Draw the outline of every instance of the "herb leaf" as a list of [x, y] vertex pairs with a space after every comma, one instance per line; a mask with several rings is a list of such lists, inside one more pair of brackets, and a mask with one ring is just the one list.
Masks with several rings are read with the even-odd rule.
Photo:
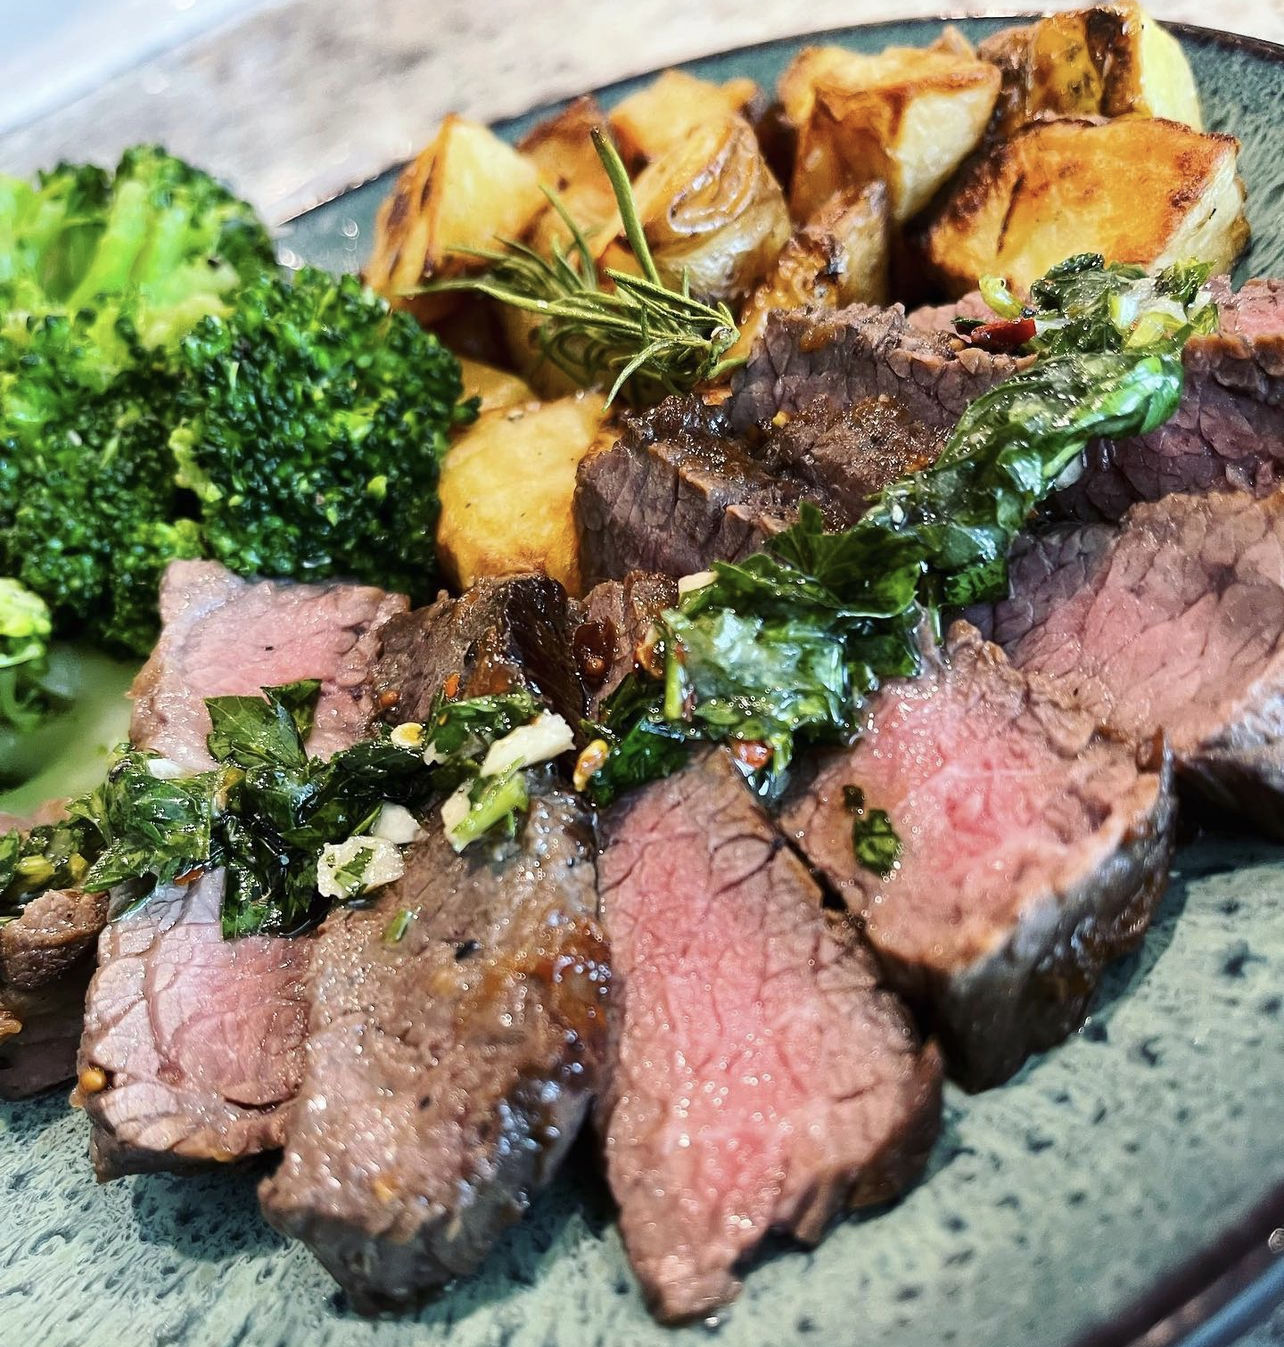
[[208, 698], [206, 704], [213, 728], [207, 740], [209, 751], [216, 761], [233, 763], [242, 768], [272, 765], [298, 767], [306, 760], [305, 739], [311, 728], [320, 686], [318, 680], [304, 680], [292, 684], [262, 689], [263, 696], [228, 696]]

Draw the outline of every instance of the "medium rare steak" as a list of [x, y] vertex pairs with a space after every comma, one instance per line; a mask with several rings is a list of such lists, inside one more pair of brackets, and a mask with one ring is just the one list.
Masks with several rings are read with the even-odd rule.
[[694, 396], [669, 398], [650, 411], [626, 418], [620, 437], [612, 447], [584, 458], [578, 472], [574, 506], [584, 580], [590, 585], [640, 569], [678, 575], [700, 571], [713, 559], [735, 560], [759, 549], [766, 539], [794, 520], [799, 500], [807, 497], [823, 505], [824, 499], [795, 479], [778, 477], [750, 456], [745, 446], [730, 437], [724, 412]]
[[849, 407], [863, 399], [885, 395], [900, 401], [910, 417], [928, 427], [949, 430], [970, 402], [1032, 361], [1033, 357], [1013, 357], [964, 346], [946, 333], [927, 333], [911, 325], [901, 304], [884, 309], [858, 304], [836, 311], [803, 309], [773, 313], [747, 364], [734, 377], [726, 411], [733, 435], [769, 424], [780, 412], [794, 414], [821, 398], [837, 408]]
[[[1137, 501], [1158, 499], [1170, 493], [1238, 489], [1264, 498], [1284, 483], [1284, 281], [1251, 280], [1235, 293], [1226, 277], [1218, 277], [1209, 286], [1218, 310], [1219, 332], [1190, 339], [1183, 350], [1185, 386], [1180, 406], [1170, 421], [1148, 435], [1094, 444], [1088, 451], [1086, 469], [1074, 483], [1051, 496], [1047, 507], [1056, 514], [1087, 520], [1117, 520]], [[940, 333], [950, 328], [954, 316], [992, 316], [978, 293], [971, 294], [954, 305], [919, 309], [909, 315], [909, 322], [925, 331]]]
[[[1162, 751], [1149, 747], [1139, 757], [1128, 744], [1099, 730], [1097, 719], [1067, 697], [1011, 668], [1000, 650], [964, 623], [955, 625], [943, 653], [919, 678], [885, 684], [872, 705], [865, 730], [854, 746], [823, 757], [813, 780], [796, 790], [781, 813], [781, 826], [860, 921], [893, 986], [920, 1008], [944, 1045], [948, 1070], [970, 1089], [991, 1085], [1008, 1077], [1031, 1052], [1053, 1045], [1080, 1023], [1105, 963], [1138, 944], [1166, 882], [1174, 816], [1169, 767]], [[854, 855], [850, 787], [860, 788], [866, 808], [886, 810], [903, 844], [900, 860], [885, 878], [861, 866]]]
[[846, 527], [863, 513], [871, 496], [892, 480], [935, 461], [945, 440], [938, 430], [915, 420], [901, 403], [886, 395], [866, 397], [853, 404], [821, 396], [734, 431], [724, 410], [693, 397], [669, 399], [649, 411], [628, 418], [616, 445], [581, 462], [574, 505], [584, 574], [595, 583], [639, 570], [679, 575], [703, 570], [715, 560], [739, 560], [797, 519], [799, 502], [810, 501], [821, 509], [831, 527]]
[[1051, 680], [1124, 732], [1140, 738], [1162, 728], [1183, 775], [1221, 805], [1254, 818], [1276, 837], [1284, 837], [1284, 493], [1260, 501], [1243, 492], [1174, 496], [1132, 507], [1119, 530], [1103, 524], [1067, 525], [1018, 541], [1010, 559], [1010, 597], [974, 617], [1006, 648], [1014, 664]]
[[[224, 942], [219, 923], [223, 875], [216, 870], [189, 887], [169, 886], [137, 911], [105, 926], [98, 946], [98, 967], [88, 993], [77, 1096], [94, 1122], [93, 1153], [102, 1180], [130, 1171], [233, 1159], [281, 1144], [283, 1106], [291, 1098], [301, 1070], [305, 1013], [301, 985], [312, 941], [255, 936]], [[380, 624], [407, 604], [374, 588], [346, 584], [298, 585], [240, 580], [213, 563], [176, 562], [168, 569], [161, 592], [163, 635], [137, 682], [132, 740], [195, 772], [208, 765], [206, 696], [256, 693], [259, 688], [310, 677], [323, 680], [310, 751], [327, 754], [363, 735], [373, 711], [373, 695], [365, 681]]]
[[[551, 788], [536, 798], [515, 846], [453, 853], [435, 817], [425, 840], [409, 850], [406, 875], [367, 910], [336, 909], [322, 928], [311, 976], [307, 1065], [279, 1169], [260, 1189], [264, 1211], [274, 1228], [306, 1242], [363, 1313], [410, 1307], [433, 1288], [476, 1267], [501, 1231], [518, 1219], [555, 1170], [578, 1131], [599, 1076], [605, 1036], [606, 950], [595, 920], [597, 901], [591, 826], [583, 807], [567, 792]], [[401, 941], [388, 938], [389, 923], [403, 910], [413, 917]]]
[[[363, 1312], [408, 1306], [444, 1282], [477, 1266], [500, 1231], [520, 1217], [574, 1140], [598, 1077], [605, 1033], [606, 949], [598, 924], [594, 848], [590, 821], [580, 801], [546, 778], [514, 843], [479, 843], [456, 856], [435, 813], [426, 821], [426, 838], [409, 848], [406, 876], [383, 892], [371, 908], [332, 911], [318, 935], [308, 982], [309, 1017], [305, 1075], [287, 1130], [284, 1161], [260, 1194], [272, 1225], [307, 1242]], [[403, 719], [427, 715], [442, 684], [455, 675], [459, 696], [548, 684], [571, 657], [570, 616], [562, 589], [541, 576], [488, 583], [395, 621], [372, 680]], [[536, 599], [549, 629], [531, 650], [534, 676], [527, 676], [520, 644], [537, 636], [517, 620]], [[403, 912], [411, 916], [403, 938], [392, 939], [389, 924]]]
[[774, 1228], [813, 1243], [844, 1206], [883, 1201], [900, 1191], [920, 1171], [939, 1123], [940, 1062], [934, 1047], [922, 1048], [899, 1001], [880, 987], [875, 966], [850, 921], [822, 909], [820, 890], [759, 809], [726, 753], [710, 750], [674, 777], [652, 784], [616, 805], [605, 821], [607, 846], [599, 862], [604, 918], [613, 949], [609, 1086], [600, 1106], [608, 1176], [620, 1208], [620, 1228], [631, 1261], [655, 1314], [670, 1321], [706, 1314], [738, 1294], [734, 1267]]

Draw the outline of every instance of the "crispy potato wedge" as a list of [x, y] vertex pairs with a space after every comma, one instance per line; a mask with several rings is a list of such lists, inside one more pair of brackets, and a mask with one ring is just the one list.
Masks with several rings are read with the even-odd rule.
[[593, 445], [605, 416], [602, 396], [582, 393], [548, 403], [533, 403], [486, 412], [452, 444], [443, 462], [439, 488], [441, 511], [437, 534], [438, 557], [448, 578], [462, 589], [483, 576], [542, 571], [561, 582], [574, 596], [581, 591], [579, 557], [572, 507], [578, 463]]
[[997, 67], [947, 46], [927, 50], [890, 48], [876, 57], [827, 47], [803, 53], [781, 83], [801, 120], [798, 146], [790, 192], [790, 206], [795, 218], [808, 218], [841, 188], [881, 180], [887, 182], [892, 218], [898, 225], [920, 211], [983, 137], [1002, 80]]
[[981, 43], [978, 54], [999, 66], [1003, 82], [990, 135], [1001, 140], [1036, 118], [1099, 115], [1110, 117], [1133, 115], [1167, 118], [1202, 129], [1200, 105], [1193, 74], [1178, 41], [1133, 0], [1050, 15], [1034, 24], [1003, 30]]
[[728, 356], [747, 355], [773, 310], [812, 305], [837, 308], [856, 302], [884, 305], [888, 298], [890, 247], [890, 220], [887, 189], [881, 181], [840, 191], [815, 217], [796, 231], [785, 245], [772, 268], [747, 301], [741, 313], [740, 338]]
[[466, 273], [483, 265], [458, 254], [454, 249], [494, 247], [497, 238], [522, 235], [546, 204], [535, 164], [510, 147], [487, 128], [452, 114], [445, 119], [435, 139], [406, 167], [377, 215], [372, 253], [363, 276], [369, 285], [397, 304], [410, 308], [425, 324], [436, 320], [451, 309], [457, 297], [447, 294], [409, 298], [403, 293], [431, 279]]
[[790, 223], [782, 191], [766, 164], [749, 123], [739, 116], [726, 114], [693, 129], [685, 138], [650, 163], [632, 184], [639, 217], [659, 270], [667, 282], [679, 287], [685, 272], [694, 293], [706, 299], [739, 300], [763, 276], [790, 235]]
[[[585, 234], [596, 257], [600, 256], [621, 228], [613, 192], [590, 137], [593, 128], [609, 126], [606, 114], [592, 96], [582, 96], [530, 131], [517, 146], [535, 165], [542, 183], [556, 193], [573, 221]], [[550, 256], [555, 247], [565, 252], [571, 247], [571, 235], [557, 210], [546, 203], [530, 236], [531, 247]]]
[[518, 376], [486, 363], [461, 356], [460, 363], [464, 398], [478, 397], [480, 414], [537, 400], [534, 391]]
[[525, 310], [505, 305], [499, 305], [499, 320], [505, 341], [509, 363], [530, 386], [538, 397], [545, 399], [559, 398], [578, 389], [579, 385], [554, 363], [545, 357], [537, 341], [536, 331], [543, 320], [540, 316]]
[[678, 144], [707, 121], [719, 121], [729, 113], [744, 113], [759, 97], [759, 88], [752, 79], [737, 78], [720, 85], [701, 79], [681, 70], [669, 69], [658, 76], [653, 82], [622, 100], [610, 114], [610, 123], [623, 159], [633, 172]]
[[1032, 123], [978, 161], [925, 232], [925, 253], [939, 280], [954, 297], [970, 291], [985, 273], [999, 274], [1023, 288], [1065, 257], [1082, 252], [1101, 252], [1108, 260], [1158, 266], [1192, 258], [1210, 262], [1216, 272], [1228, 271], [1247, 240], [1243, 184], [1236, 171], [1239, 144], [1233, 137], [1196, 131], [1180, 123], [1156, 119], [1126, 118], [1098, 123], [1068, 119]]

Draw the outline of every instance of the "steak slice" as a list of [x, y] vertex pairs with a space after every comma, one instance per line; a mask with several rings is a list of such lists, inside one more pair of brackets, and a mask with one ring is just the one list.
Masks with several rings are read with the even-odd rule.
[[1018, 541], [1010, 559], [1010, 597], [977, 616], [1018, 666], [1050, 679], [1125, 733], [1142, 738], [1162, 728], [1182, 775], [1222, 806], [1251, 817], [1276, 837], [1284, 837], [1284, 492], [1261, 501], [1241, 492], [1173, 496], [1132, 507], [1119, 530], [1100, 524], [1067, 525]]
[[859, 304], [835, 311], [803, 309], [773, 313], [747, 364], [735, 375], [726, 411], [732, 434], [745, 434], [756, 426], [766, 426], [781, 412], [794, 414], [820, 399], [841, 410], [867, 398], [885, 395], [896, 399], [914, 420], [930, 428], [950, 430], [970, 402], [1030, 363], [1034, 358], [993, 354], [965, 345], [945, 333], [927, 333], [911, 325], [901, 304], [885, 309]]
[[675, 578], [659, 574], [636, 571], [628, 573], [622, 580], [601, 582], [583, 599], [582, 618], [574, 630], [573, 645], [579, 674], [589, 692], [587, 714], [594, 719], [601, 713], [603, 705], [637, 666], [637, 653], [662, 611], [677, 606], [680, 596]]
[[844, 1206], [885, 1201], [918, 1174], [937, 1130], [940, 1110], [940, 1061], [934, 1046], [922, 1047], [898, 999], [880, 987], [874, 963], [849, 920], [822, 910], [820, 889], [758, 808], [725, 752], [703, 753], [680, 774], [652, 784], [615, 806], [606, 820], [607, 846], [599, 861], [604, 917], [613, 950], [609, 1084], [599, 1107], [609, 1181], [620, 1207], [620, 1227], [628, 1254], [654, 1312], [669, 1322], [707, 1314], [739, 1293], [734, 1268], [774, 1228], [813, 1243]]
[[446, 679], [453, 674], [469, 696], [499, 694], [520, 686], [532, 687], [574, 728], [584, 713], [585, 697], [572, 650], [573, 621], [563, 586], [542, 574], [494, 579], [485, 577], [456, 600], [443, 593], [433, 605], [395, 616], [380, 632], [382, 650], [369, 679], [375, 700], [392, 721], [426, 721]]
[[92, 968], [92, 959], [62, 978], [32, 991], [7, 986], [0, 995], [0, 1099], [12, 1100], [28, 1097], [63, 1083], [75, 1073], [76, 1054], [82, 1026], [85, 988]]
[[714, 559], [735, 560], [759, 549], [766, 539], [794, 520], [799, 500], [810, 497], [823, 507], [825, 498], [793, 478], [778, 478], [750, 456], [745, 446], [730, 437], [723, 411], [694, 396], [671, 397], [646, 413], [626, 417], [620, 437], [612, 447], [584, 458], [578, 471], [574, 508], [585, 584], [593, 585], [640, 569], [678, 575], [700, 571]]
[[[363, 1313], [410, 1307], [432, 1289], [477, 1267], [501, 1231], [521, 1217], [538, 1189], [550, 1179], [578, 1131], [599, 1078], [605, 1035], [606, 951], [595, 917], [597, 901], [591, 823], [574, 796], [553, 788], [535, 798], [516, 847], [499, 856], [480, 844], [456, 856], [436, 819], [407, 857], [407, 873], [368, 910], [336, 909], [323, 926], [312, 970], [307, 1064], [279, 1170], [260, 1187], [264, 1212], [275, 1229], [305, 1241]], [[402, 911], [414, 914], [402, 940], [391, 941], [388, 924]]]
[[889, 483], [936, 462], [947, 438], [940, 430], [916, 421], [901, 402], [885, 394], [866, 398], [846, 407], [818, 397], [768, 433], [758, 454], [769, 469], [793, 474], [824, 495], [834, 516], [846, 525], [863, 515], [872, 497]]
[[[1011, 1075], [1031, 1052], [1051, 1046], [1080, 1024], [1105, 963], [1138, 945], [1166, 883], [1175, 813], [1164, 752], [1148, 748], [1139, 756], [1128, 744], [1101, 731], [1095, 717], [1055, 690], [1018, 672], [975, 629], [960, 623], [951, 630], [945, 653], [918, 678], [885, 684], [856, 745], [824, 756], [813, 781], [794, 792], [781, 814], [781, 826], [859, 919], [893, 986], [919, 1008], [942, 1041], [949, 1071], [970, 1089], [996, 1084]], [[900, 860], [885, 878], [859, 865], [853, 849], [854, 814], [844, 794], [850, 785], [862, 790], [866, 808], [886, 810], [902, 842]]]
[[[100, 1180], [135, 1171], [230, 1160], [281, 1145], [283, 1114], [300, 1076], [306, 1015], [302, 987], [312, 940], [258, 936], [223, 941], [220, 924], [223, 874], [216, 870], [189, 887], [171, 886], [152, 896], [142, 908], [105, 926], [98, 945], [98, 968], [88, 992], [77, 1096], [94, 1124], [92, 1151]], [[196, 772], [211, 763], [204, 743], [210, 727], [202, 698], [245, 693], [311, 676], [323, 681], [309, 750], [328, 754], [365, 733], [375, 703], [364, 680], [382, 622], [407, 604], [374, 588], [344, 584], [304, 585], [240, 580], [213, 563], [173, 562], [161, 587], [162, 636], [137, 682], [132, 741]]]
[[[304, 1079], [288, 1126], [283, 1164], [260, 1191], [265, 1213], [275, 1228], [305, 1241], [363, 1312], [408, 1307], [440, 1284], [475, 1267], [502, 1230], [521, 1216], [573, 1141], [597, 1082], [605, 1037], [602, 1003], [608, 979], [605, 941], [596, 923], [595, 851], [589, 819], [577, 798], [553, 786], [547, 775], [514, 844], [480, 842], [456, 856], [435, 813], [406, 855], [407, 873], [367, 909], [335, 909], [320, 929], [308, 982], [309, 1018]], [[490, 583], [396, 621], [373, 677], [403, 719], [428, 714], [445, 679], [457, 674], [460, 696], [531, 685], [517, 647], [536, 636], [517, 621], [536, 596], [550, 630], [567, 634], [533, 652], [542, 660], [571, 660], [570, 615], [561, 589], [541, 576]], [[412, 916], [403, 939], [391, 938], [389, 925], [403, 912]]]

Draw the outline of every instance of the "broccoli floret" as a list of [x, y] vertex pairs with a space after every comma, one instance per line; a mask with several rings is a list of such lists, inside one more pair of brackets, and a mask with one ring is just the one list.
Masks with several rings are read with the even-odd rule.
[[275, 266], [271, 240], [249, 205], [235, 198], [209, 176], [154, 146], [127, 150], [112, 177], [92, 166], [63, 164], [39, 177], [36, 184], [0, 177], [0, 304], [7, 334], [20, 342], [27, 318], [92, 309], [96, 319], [86, 331], [99, 343], [106, 378], [129, 361], [130, 343], [117, 334], [121, 319], [144, 347], [172, 347], [203, 315], [225, 311], [229, 295], [241, 284]]
[[52, 629], [49, 609], [37, 595], [12, 578], [0, 577], [0, 730], [11, 728], [21, 732], [35, 726], [46, 708], [48, 699], [42, 680], [47, 668], [48, 643]]
[[432, 590], [438, 466], [450, 427], [475, 417], [475, 405], [462, 405], [458, 361], [406, 314], [392, 310], [351, 276], [339, 278], [307, 267], [293, 276], [262, 277], [240, 291], [231, 314], [204, 319], [181, 345], [184, 421], [172, 441], [183, 481], [201, 500], [205, 539], [211, 554], [236, 571], [308, 579], [347, 574], [423, 597]]
[[170, 559], [202, 555], [198, 528], [177, 485], [168, 440], [178, 380], [157, 356], [144, 356], [101, 391], [77, 385], [63, 356], [76, 349], [79, 321], [52, 318], [33, 325], [28, 348], [12, 370], [3, 370], [5, 346], [0, 340], [0, 391], [11, 387], [0, 412], [0, 572], [16, 577], [49, 602], [59, 633], [87, 636], [120, 653], [146, 654], [157, 632], [156, 595], [161, 572]]

